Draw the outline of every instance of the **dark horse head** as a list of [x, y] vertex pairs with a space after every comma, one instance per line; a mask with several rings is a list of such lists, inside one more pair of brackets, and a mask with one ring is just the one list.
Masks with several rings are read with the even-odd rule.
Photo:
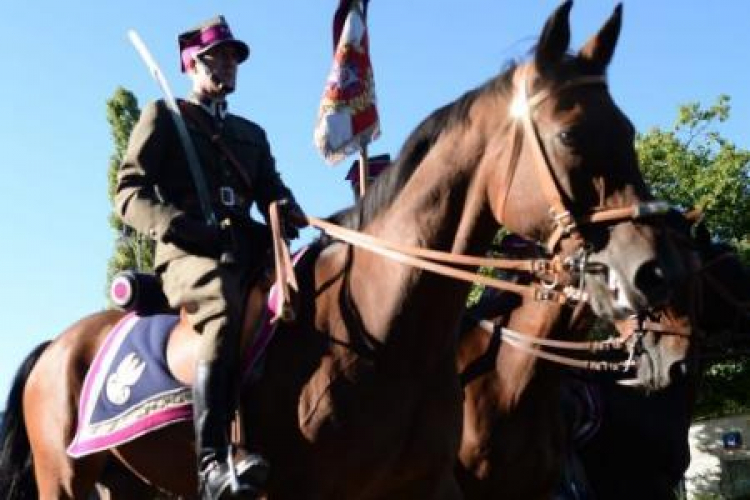
[[644, 351], [639, 364], [639, 379], [661, 380], [670, 379], [670, 387], [649, 386], [655, 391], [638, 391], [612, 384], [597, 384], [603, 403], [602, 427], [580, 451], [586, 474], [596, 498], [619, 499], [646, 498], [677, 499], [675, 492], [690, 463], [689, 429], [692, 422], [694, 404], [706, 359], [729, 359], [747, 354], [750, 343], [750, 271], [731, 247], [713, 241], [705, 227], [699, 225], [691, 227], [687, 220], [671, 217], [670, 226], [677, 231], [677, 237], [691, 236], [687, 242], [696, 250], [700, 258], [700, 267], [693, 270], [665, 309], [656, 314], [666, 313], [669, 321], [688, 316], [691, 330], [689, 364], [674, 361], [674, 353], [684, 348], [684, 337], [653, 332], [644, 337]]
[[731, 357], [746, 353], [750, 344], [750, 272], [730, 246], [713, 241], [705, 225], [675, 211], [670, 211], [665, 219], [668, 237], [687, 272], [674, 284], [670, 300], [652, 311], [649, 316], [658, 323], [652, 328], [646, 327], [641, 341], [637, 372], [640, 383], [648, 389], [660, 389], [692, 372], [700, 371], [702, 361], [707, 358], [713, 359]]
[[[513, 73], [512, 113], [517, 121], [500, 126], [488, 116], [477, 115], [470, 118], [489, 125], [485, 139], [490, 139], [509, 126], [519, 129], [511, 148], [489, 149], [482, 160], [490, 176], [487, 186], [493, 211], [512, 231], [540, 241], [546, 241], [549, 249], [568, 243], [583, 244], [586, 252], [586, 284], [595, 313], [615, 320], [662, 302], [667, 298], [670, 285], [682, 272], [664, 242], [664, 235], [652, 221], [638, 216], [639, 207], [655, 205], [639, 169], [634, 143], [634, 127], [609, 95], [604, 74], [613, 54], [621, 27], [621, 6], [617, 7], [610, 19], [576, 54], [568, 52], [570, 35], [568, 17], [572, 2], [562, 4], [546, 22], [533, 61], [517, 67]], [[498, 165], [511, 165], [511, 172], [499, 172]], [[535, 168], [515, 169], [516, 164], [534, 164]], [[502, 116], [501, 109], [493, 116]], [[508, 104], [497, 100], [498, 106]]]

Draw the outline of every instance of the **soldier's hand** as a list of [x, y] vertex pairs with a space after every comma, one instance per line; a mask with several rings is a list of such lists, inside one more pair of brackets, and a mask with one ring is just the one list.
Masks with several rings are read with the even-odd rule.
[[222, 250], [220, 228], [217, 226], [212, 226], [191, 217], [186, 214], [180, 214], [172, 220], [163, 238], [164, 242], [168, 243], [172, 243], [189, 253], [201, 256], [216, 258], [220, 255]]
[[300, 206], [293, 198], [285, 198], [279, 201], [280, 215], [282, 220], [282, 224], [284, 235], [287, 239], [296, 239], [299, 235], [299, 229], [308, 226], [307, 218]]

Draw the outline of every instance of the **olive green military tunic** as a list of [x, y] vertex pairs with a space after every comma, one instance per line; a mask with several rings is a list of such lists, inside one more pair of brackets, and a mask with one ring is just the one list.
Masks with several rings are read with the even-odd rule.
[[155, 267], [161, 277], [165, 293], [173, 307], [194, 303], [198, 308], [191, 308], [188, 315], [195, 329], [204, 335], [204, 352], [199, 354], [202, 359], [212, 360], [220, 355], [222, 342], [234, 343], [239, 332], [246, 289], [253, 264], [247, 256], [267, 249], [268, 242], [251, 223], [249, 212], [253, 202], [265, 216], [270, 202], [282, 198], [292, 198], [290, 190], [284, 185], [276, 168], [264, 130], [249, 120], [230, 114], [222, 120], [215, 119], [200, 105], [188, 101], [184, 106], [193, 106], [193, 113], [203, 113], [207, 123], [211, 124], [244, 170], [251, 183], [249, 187], [208, 134], [190, 119], [191, 113], [186, 113], [186, 122], [206, 179], [213, 209], [220, 220], [229, 217], [233, 227], [233, 249], [238, 258], [237, 265], [227, 267], [220, 264], [216, 256], [195, 255], [175, 244], [163, 241], [175, 217], [185, 214], [199, 221], [205, 220], [181, 142], [169, 111], [164, 101], [157, 101], [146, 106], [132, 133], [125, 157], [118, 174], [115, 202], [117, 212], [126, 224], [156, 240]]

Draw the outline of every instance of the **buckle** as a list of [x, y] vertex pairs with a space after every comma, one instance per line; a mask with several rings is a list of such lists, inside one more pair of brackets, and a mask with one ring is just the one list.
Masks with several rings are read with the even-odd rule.
[[556, 227], [559, 228], [563, 236], [568, 236], [577, 228], [577, 223], [570, 211], [566, 210], [558, 214], [553, 207], [549, 207], [549, 215]]
[[234, 207], [236, 204], [236, 198], [235, 193], [232, 187], [226, 186], [221, 186], [219, 189], [219, 197], [222, 204], [227, 207]]
[[534, 299], [537, 301], [549, 301], [554, 302], [558, 300], [559, 295], [557, 291], [551, 288], [548, 288], [543, 285], [541, 286], [543, 287], [534, 289]]
[[671, 209], [671, 205], [668, 202], [657, 200], [656, 201], [642, 202], [636, 205], [635, 208], [633, 218], [638, 219], [653, 216], [665, 215]]

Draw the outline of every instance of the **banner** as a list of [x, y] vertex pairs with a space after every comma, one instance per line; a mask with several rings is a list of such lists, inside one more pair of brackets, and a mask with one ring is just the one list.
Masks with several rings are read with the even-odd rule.
[[378, 137], [380, 133], [373, 74], [369, 53], [369, 45], [366, 22], [367, 0], [342, 0], [334, 17], [334, 59], [320, 104], [314, 136], [315, 145], [329, 164], [335, 164], [349, 155], [360, 151], [370, 142]]

